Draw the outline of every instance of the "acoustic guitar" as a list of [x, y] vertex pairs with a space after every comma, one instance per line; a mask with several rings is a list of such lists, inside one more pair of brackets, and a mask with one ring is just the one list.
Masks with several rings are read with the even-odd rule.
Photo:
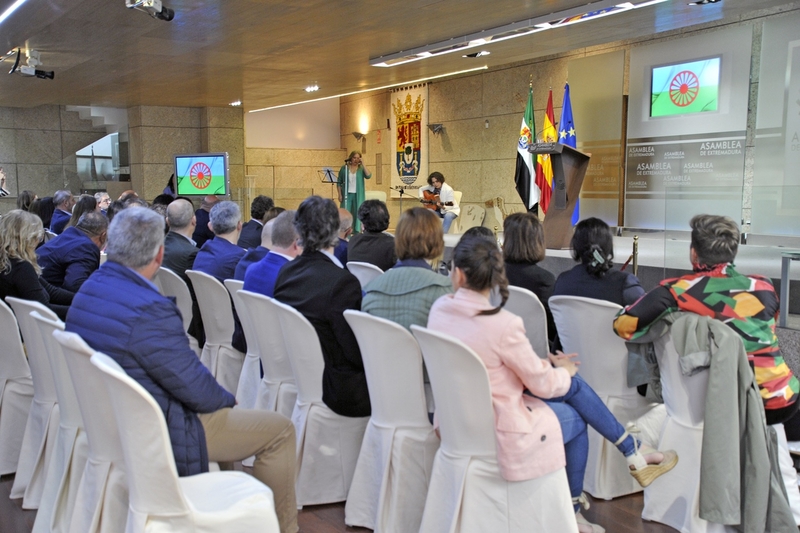
[[453, 202], [446, 202], [442, 203], [440, 200], [440, 195], [428, 190], [423, 190], [423, 198], [420, 200], [426, 208], [436, 210], [443, 206], [454, 206]]

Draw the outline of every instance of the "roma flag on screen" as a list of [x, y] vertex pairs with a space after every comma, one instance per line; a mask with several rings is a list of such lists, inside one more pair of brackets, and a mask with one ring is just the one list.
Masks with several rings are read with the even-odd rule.
[[715, 111], [718, 107], [720, 57], [653, 68], [652, 73], [651, 98], [651, 117], [655, 117]]
[[[546, 214], [551, 200], [553, 187], [553, 174], [552, 163], [548, 154], [541, 154], [537, 156], [536, 178], [535, 182], [542, 192], [542, 196], [540, 200], [540, 207], [543, 213]], [[544, 121], [544, 127], [542, 131], [542, 142], [555, 143], [558, 137], [554, 124], [555, 123], [554, 116], [552, 98], [552, 91], [550, 89]]]

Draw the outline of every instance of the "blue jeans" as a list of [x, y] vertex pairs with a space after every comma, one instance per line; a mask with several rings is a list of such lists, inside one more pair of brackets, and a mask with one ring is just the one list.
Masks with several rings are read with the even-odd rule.
[[445, 212], [443, 219], [443, 234], [447, 234], [453, 221], [457, 218], [457, 215], [451, 212]]
[[[570, 388], [564, 396], [550, 399], [543, 399], [558, 417], [565, 443], [566, 469], [571, 494], [574, 498], [579, 497], [582, 491], [588, 453], [588, 437], [585, 426], [590, 426], [610, 442], [615, 442], [621, 437], [625, 430], [593, 390], [577, 373], [571, 380]], [[629, 436], [617, 447], [626, 457], [635, 453], [633, 437]]]

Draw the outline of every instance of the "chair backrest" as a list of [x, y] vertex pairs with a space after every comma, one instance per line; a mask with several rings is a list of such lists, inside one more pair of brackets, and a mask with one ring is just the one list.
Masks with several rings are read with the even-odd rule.
[[526, 334], [536, 354], [541, 358], [546, 358], [549, 352], [547, 324], [547, 317], [544, 307], [536, 295], [531, 291], [517, 286], [509, 286], [509, 296], [504, 308], [510, 312], [522, 318]]
[[423, 382], [422, 357], [419, 347], [415, 339], [405, 328], [391, 321], [354, 310], [345, 310], [344, 315], [358, 341], [366, 374], [370, 396], [372, 421], [378, 425], [398, 427], [429, 427]]
[[98, 368], [91, 364], [90, 359], [95, 352], [77, 334], [56, 329], [52, 335], [61, 346], [80, 409], [90, 449], [90, 456], [93, 460], [114, 462], [119, 468], [125, 468], [117, 421], [110, 407], [111, 401], [102, 378], [102, 374]]
[[322, 401], [322, 378], [324, 367], [324, 361], [321, 346], [315, 329], [303, 315], [293, 308], [276, 300], [272, 300], [278, 314], [289, 360], [298, 390], [297, 401], [300, 404], [318, 403]]
[[702, 425], [704, 421], [705, 406], [709, 375], [709, 371], [701, 371], [691, 376], [684, 376], [680, 367], [680, 357], [675, 347], [671, 331], [653, 342], [661, 376], [662, 394], [666, 410], [669, 416], [684, 425], [689, 427]]
[[58, 400], [60, 415], [59, 424], [64, 427], [77, 428], [82, 428], [83, 424], [80, 409], [73, 384], [70, 378], [61, 346], [52, 334], [56, 331], [64, 331], [64, 323], [58, 319], [52, 320], [42, 316], [34, 310], [31, 314], [38, 328], [44, 344], [52, 373]]
[[56, 390], [52, 372], [43, 339], [30, 312], [36, 311], [42, 316], [55, 320], [59, 319], [51, 310], [38, 302], [10, 297], [6, 297], [6, 301], [14, 311], [25, 345], [34, 386], [34, 396], [38, 401], [57, 403]]
[[495, 420], [488, 374], [483, 363], [474, 351], [455, 338], [412, 324], [411, 329], [420, 346], [430, 380], [436, 407], [441, 436], [441, 449], [456, 455], [482, 455], [496, 456]]
[[[294, 381], [294, 377], [282, 331], [278, 307], [273, 300], [264, 295], [241, 289], [238, 293], [242, 309], [238, 314], [243, 321], [245, 316], [255, 323], [257, 319], [257, 325], [254, 329], [255, 340], [253, 344], [257, 346], [262, 364], [265, 379], [270, 383], [278, 383], [286, 381]], [[250, 347], [250, 339], [248, 338], [248, 350]]]
[[177, 298], [176, 302], [181, 314], [184, 327], [184, 331], [188, 329], [193, 317], [191, 293], [185, 281], [173, 271], [162, 266], [154, 279], [159, 286], [163, 295]]
[[90, 359], [91, 363], [100, 370], [119, 429], [119, 435], [123, 453], [128, 484], [131, 509], [143, 514], [163, 515], [188, 513], [188, 506], [181, 491], [164, 415], [152, 396], [140, 385], [128, 376], [116, 362], [105, 354], [95, 352]]
[[348, 261], [346, 267], [359, 281], [362, 289], [370, 282], [385, 272], [378, 267], [370, 263], [354, 261]]
[[566, 353], [577, 353], [581, 365], [579, 369], [581, 375], [600, 395], [637, 395], [636, 389], [627, 386], [627, 349], [624, 341], [614, 333], [612, 323], [621, 306], [607, 301], [573, 296], [550, 296], [549, 304], [565, 354]]
[[186, 273], [192, 283], [201, 313], [207, 342], [216, 345], [223, 345], [230, 344], [234, 329], [233, 313], [230, 296], [226, 288], [214, 277], [199, 271], [187, 270]]
[[473, 204], [461, 207], [459, 217], [458, 216], [460, 233], [465, 233], [469, 228], [480, 226], [483, 224], [486, 214], [485, 208]]
[[31, 371], [25, 356], [21, 338], [19, 332], [19, 327], [15, 316], [11, 309], [0, 298], [0, 342], [4, 346], [2, 358], [0, 358], [0, 382], [7, 380], [31, 376]]
[[374, 199], [379, 200], [386, 203], [387, 195], [386, 191], [365, 191], [365, 200], [369, 200]]
[[247, 314], [242, 306], [238, 292], [243, 288], [244, 282], [240, 280], [230, 279], [225, 279], [224, 284], [232, 300], [246, 339], [247, 349], [248, 353], [255, 354], [257, 353], [256, 335], [254, 330], [258, 322], [254, 322]]

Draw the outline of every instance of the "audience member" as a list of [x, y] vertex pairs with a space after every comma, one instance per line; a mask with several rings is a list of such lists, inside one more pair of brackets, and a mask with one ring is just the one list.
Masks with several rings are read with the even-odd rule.
[[16, 203], [18, 209], [25, 211], [30, 211], [30, 207], [33, 202], [38, 198], [36, 194], [32, 191], [24, 190], [18, 195]]
[[396, 229], [395, 242], [398, 260], [394, 267], [365, 286], [361, 310], [370, 314], [393, 321], [408, 329], [413, 324], [427, 326], [430, 308], [439, 297], [452, 292], [450, 280], [446, 277], [433, 271], [430, 262], [442, 255], [444, 246], [442, 225], [435, 213], [425, 208], [418, 207], [406, 211], [401, 216]]
[[193, 268], [195, 258], [199, 251], [191, 237], [195, 229], [196, 221], [193, 205], [186, 200], [178, 199], [173, 202], [167, 207], [166, 220], [168, 224], [169, 230], [165, 238], [165, 249], [163, 261], [163, 266], [178, 274], [184, 281], [191, 284], [185, 272]]
[[113, 218], [115, 214], [121, 211], [126, 208], [125, 203], [119, 200], [115, 200], [110, 203], [106, 211], [106, 215], [110, 223]]
[[125, 203], [133, 199], [138, 199], [139, 197], [138, 193], [131, 189], [125, 191], [119, 196], [118, 200], [124, 203]]
[[379, 200], [367, 200], [361, 204], [358, 210], [358, 217], [365, 232], [353, 235], [349, 241], [347, 255], [348, 261], [354, 261], [370, 263], [385, 271], [391, 268], [397, 261], [394, 238], [391, 234], [385, 232], [389, 226], [389, 213], [385, 204]]
[[[202, 246], [195, 259], [193, 269], [213, 276], [222, 283], [227, 279], [233, 279], [236, 265], [245, 253], [244, 249], [236, 245], [241, 229], [241, 215], [238, 205], [231, 201], [223, 201], [215, 204], [210, 211], [208, 227], [212, 230], [215, 238], [207, 241]], [[199, 234], [196, 229], [194, 235]]]
[[210, 219], [209, 214], [211, 209], [219, 200], [217, 196], [213, 195], [208, 195], [203, 198], [200, 209], [196, 210], [195, 213], [197, 223], [194, 234], [192, 236], [199, 248], [202, 247], [205, 242], [214, 238], [214, 234], [208, 224]]
[[247, 249], [258, 247], [261, 243], [262, 230], [266, 221], [265, 218], [270, 209], [274, 207], [274, 203], [271, 198], [263, 195], [259, 195], [252, 201], [250, 211], [251, 218], [243, 227], [237, 244], [241, 247]]
[[55, 208], [53, 197], [45, 197], [34, 201], [31, 205], [30, 211], [41, 219], [45, 230], [49, 230], [50, 225]]
[[338, 240], [339, 217], [337, 208], [333, 201], [312, 195], [301, 203], [295, 216], [294, 222], [303, 250], [302, 254], [282, 267], [275, 284], [274, 298], [293, 307], [310, 321], [317, 333], [325, 362], [322, 387], [324, 403], [337, 414], [349, 417], [364, 417], [370, 415], [370, 403], [365, 374], [358, 343], [342, 313], [348, 309], [360, 310], [362, 297], [359, 281], [333, 256], [333, 250]]
[[[455, 294], [441, 297], [431, 308], [427, 328], [454, 336], [476, 352], [488, 370], [495, 413], [497, 452], [501, 475], [510, 482], [536, 478], [565, 466], [580, 533], [601, 531], [581, 516], [578, 503], [581, 496], [588, 451], [587, 424], [616, 446], [626, 457], [632, 476], [644, 485], [673, 468], [678, 459], [674, 452], [659, 452], [639, 444], [613, 416], [599, 397], [577, 374], [577, 365], [571, 360], [576, 354], [548, 354], [549, 361], [538, 358], [525, 335], [522, 319], [502, 309], [508, 296], [508, 286], [501, 252], [492, 240], [474, 237], [460, 240], [453, 253], [454, 268], [451, 277]], [[502, 301], [498, 307], [492, 307], [489, 297], [494, 286], [498, 286]]]
[[445, 179], [442, 173], [438, 172], [434, 172], [429, 175], [427, 181], [428, 185], [419, 189], [420, 201], [430, 206], [442, 220], [444, 234], [448, 233], [453, 221], [460, 215], [460, 208], [455, 197], [455, 193], [451, 186], [445, 183]]
[[96, 192], [94, 196], [98, 206], [101, 212], [105, 215], [107, 212], [108, 207], [111, 202], [110, 195], [106, 192], [102, 191], [100, 192]]
[[152, 202], [152, 205], [161, 205], [166, 206], [170, 205], [175, 198], [170, 194], [164, 193], [155, 197]]
[[244, 278], [244, 284], [243, 289], [273, 297], [275, 284], [279, 272], [282, 266], [293, 259], [302, 252], [302, 248], [298, 245], [298, 235], [294, 227], [295, 211], [285, 211], [265, 225], [264, 233], [271, 233], [271, 248], [264, 258], [247, 268]]
[[351, 213], [347, 209], [339, 208], [339, 216], [340, 222], [338, 238], [338, 242], [334, 250], [334, 256], [345, 266], [347, 262], [348, 240], [353, 232], [353, 218]]
[[74, 198], [71, 192], [67, 190], [60, 190], [55, 192], [53, 199], [54, 208], [55, 207], [50, 224], [50, 230], [57, 235], [60, 235], [64, 230], [72, 215], [72, 209], [75, 204]]
[[42, 269], [42, 277], [52, 284], [70, 291], [76, 292], [91, 274], [100, 266], [100, 250], [105, 246], [108, 226], [108, 219], [99, 212], [93, 211], [83, 214], [75, 227], [67, 227], [62, 234], [43, 245], [37, 251], [38, 261]]
[[548, 303], [556, 280], [554, 275], [537, 264], [545, 258], [545, 245], [543, 228], [537, 216], [529, 212], [511, 214], [504, 220], [503, 251], [507, 278], [510, 285], [526, 289], [534, 293], [545, 308], [547, 319], [548, 338], [552, 344], [556, 338], [556, 328]]
[[0, 167], [0, 197], [10, 196], [10, 192], [7, 188], [7, 178], [5, 173], [2, 167]]
[[239, 261], [234, 272], [234, 279], [243, 281], [247, 270], [250, 266], [264, 258], [269, 252], [272, 245], [271, 237], [273, 230], [273, 226], [275, 218], [265, 223], [261, 231], [261, 244], [257, 247], [248, 249]]
[[92, 212], [97, 210], [97, 203], [94, 197], [89, 195], [81, 195], [75, 203], [72, 210], [72, 214], [66, 227], [75, 226], [82, 215], [87, 212]]
[[23, 210], [12, 210], [0, 219], [0, 296], [4, 299], [9, 296], [27, 300], [37, 301], [51, 308], [63, 320], [74, 296], [72, 292], [56, 287], [40, 277], [41, 270], [37, 263], [35, 249], [44, 234], [41, 221], [37, 216]]
[[274, 412], [234, 409], [235, 398], [220, 386], [191, 349], [183, 330], [181, 316], [174, 302], [161, 295], [152, 281], [161, 266], [164, 250], [164, 219], [147, 209], [126, 209], [116, 215], [109, 230], [108, 261], [90, 279], [76, 296], [66, 323], [66, 330], [79, 334], [91, 347], [112, 357], [128, 374], [151, 394], [164, 413], [178, 474], [188, 476], [208, 471], [208, 461], [236, 461], [255, 455], [253, 475], [272, 489], [282, 533], [297, 532], [297, 509], [294, 490], [296, 471], [294, 426], [288, 419]]
[[573, 259], [582, 263], [558, 276], [553, 291], [553, 295], [564, 295], [584, 297], [608, 301], [623, 306], [631, 304], [645, 293], [637, 277], [632, 274], [613, 269], [613, 236], [608, 224], [597, 218], [589, 218], [581, 221], [575, 226], [571, 246]]

